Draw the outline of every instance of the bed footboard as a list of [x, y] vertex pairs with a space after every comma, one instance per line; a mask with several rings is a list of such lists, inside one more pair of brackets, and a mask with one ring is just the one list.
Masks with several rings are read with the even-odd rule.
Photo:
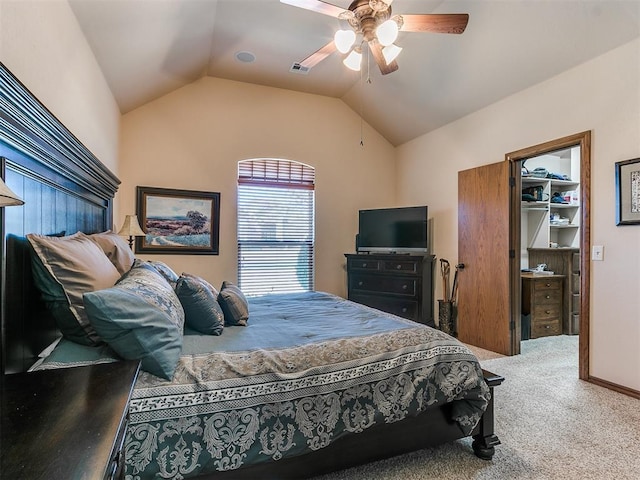
[[490, 389], [491, 395], [491, 399], [478, 425], [472, 434], [473, 442], [472, 447], [476, 456], [485, 460], [491, 460], [495, 452], [495, 446], [501, 443], [494, 431], [494, 387], [500, 385], [504, 380], [504, 378], [487, 371], [483, 370], [484, 378]]

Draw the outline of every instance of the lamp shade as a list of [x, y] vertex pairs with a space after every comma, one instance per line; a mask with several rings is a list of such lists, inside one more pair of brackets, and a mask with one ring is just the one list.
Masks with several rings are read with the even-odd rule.
[[25, 204], [4, 182], [1, 178], [0, 180], [0, 207], [11, 206], [17, 206]]
[[388, 65], [397, 57], [402, 50], [402, 48], [394, 44], [392, 44], [383, 48], [382, 51], [383, 57], [384, 57], [387, 64]]
[[344, 65], [352, 70], [356, 71], [360, 71], [361, 60], [363, 55], [355, 49], [343, 60]]
[[137, 215], [126, 215], [125, 220], [122, 227], [118, 233], [118, 235], [131, 237], [146, 236], [146, 233], [142, 229], [139, 224], [138, 220]]
[[356, 38], [356, 33], [352, 30], [338, 30], [334, 36], [334, 42], [337, 49], [340, 53], [347, 53], [352, 46], [355, 42]]
[[391, 45], [397, 38], [399, 29], [398, 25], [394, 19], [388, 19], [380, 25], [378, 27], [376, 30], [376, 35], [381, 45], [386, 46]]

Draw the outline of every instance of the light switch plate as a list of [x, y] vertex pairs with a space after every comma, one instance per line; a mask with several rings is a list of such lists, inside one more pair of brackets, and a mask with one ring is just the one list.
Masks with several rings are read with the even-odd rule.
[[593, 245], [592, 248], [592, 257], [591, 257], [593, 261], [603, 261], [604, 251], [604, 246], [600, 245]]

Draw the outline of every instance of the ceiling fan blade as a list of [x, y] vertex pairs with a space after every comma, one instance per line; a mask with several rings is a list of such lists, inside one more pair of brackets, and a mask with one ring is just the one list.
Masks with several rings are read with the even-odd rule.
[[314, 66], [336, 51], [336, 47], [334, 41], [332, 40], [318, 50], [307, 57], [299, 63], [302, 67], [310, 68], [314, 67]]
[[408, 32], [425, 32], [444, 33], [459, 34], [463, 33], [468, 23], [469, 14], [409, 14], [407, 15], [401, 15], [403, 24], [400, 30]]
[[382, 74], [385, 75], [393, 72], [398, 70], [398, 65], [395, 60], [388, 64], [387, 64], [382, 52], [382, 46], [376, 38], [374, 38], [368, 42], [369, 48], [372, 54], [374, 59], [378, 65]]
[[323, 1], [319, 0], [280, 0], [282, 3], [298, 7], [316, 12], [334, 17], [338, 17], [345, 12], [345, 9]]

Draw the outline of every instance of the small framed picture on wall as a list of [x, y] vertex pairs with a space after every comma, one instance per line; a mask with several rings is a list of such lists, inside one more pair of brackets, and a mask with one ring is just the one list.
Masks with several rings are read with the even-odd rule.
[[219, 235], [220, 193], [137, 186], [137, 214], [146, 236], [136, 238], [136, 252], [145, 253], [184, 254], [202, 254], [219, 255]]
[[639, 158], [618, 162], [616, 162], [615, 167], [616, 191], [617, 215], [616, 225], [625, 225], [640, 224], [640, 158]]

